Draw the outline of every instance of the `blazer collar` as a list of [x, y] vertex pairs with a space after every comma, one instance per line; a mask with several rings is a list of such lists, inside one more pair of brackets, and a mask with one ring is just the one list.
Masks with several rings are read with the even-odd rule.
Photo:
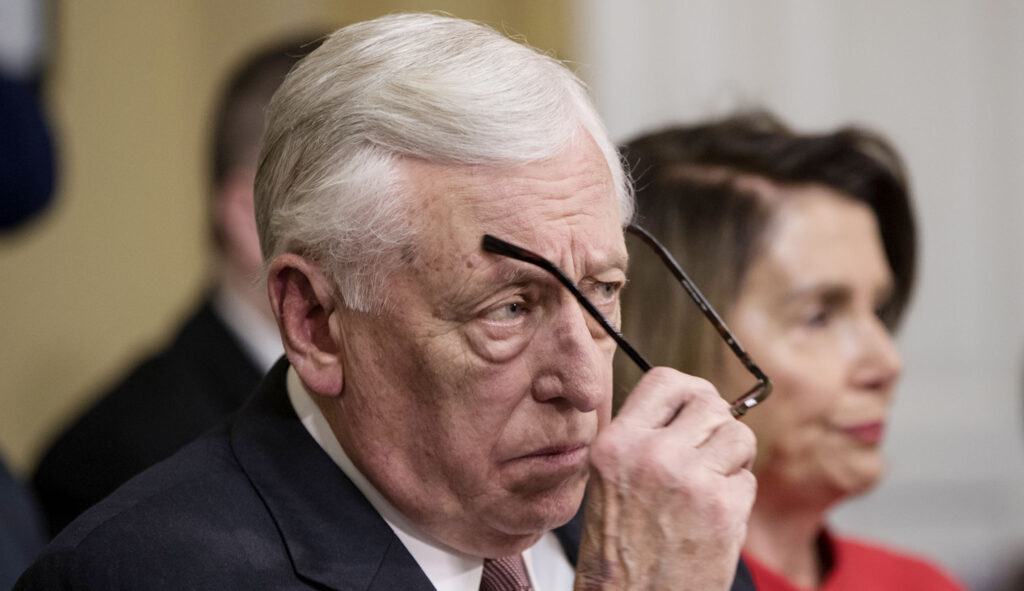
[[389, 527], [355, 486], [311, 438], [296, 416], [287, 397], [285, 379], [288, 362], [282, 358], [270, 371], [251, 400], [236, 418], [231, 428], [231, 444], [238, 459], [277, 525], [297, 574], [334, 589], [434, 589], [426, 576]]
[[554, 531], [570, 564], [574, 567], [577, 565], [579, 547], [582, 535], [583, 515], [583, 509], [587, 503], [583, 502], [576, 515], [568, 522]]

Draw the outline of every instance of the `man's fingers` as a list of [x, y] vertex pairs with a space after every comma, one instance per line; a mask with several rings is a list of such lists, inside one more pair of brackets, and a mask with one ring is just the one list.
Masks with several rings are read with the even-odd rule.
[[756, 451], [756, 439], [752, 431], [746, 425], [734, 419], [721, 424], [699, 447], [704, 459], [704, 463], [709, 469], [724, 475], [731, 475], [741, 471], [748, 470], [752, 467]]
[[628, 397], [616, 419], [632, 428], [643, 428], [654, 429], [664, 427], [673, 422], [687, 404], [696, 398], [718, 399], [718, 393], [711, 384], [705, 380], [679, 372], [670, 368], [656, 367], [646, 373]]
[[680, 444], [698, 447], [702, 445], [722, 426], [736, 422], [731, 413], [728, 405], [709, 384], [708, 389], [704, 389], [694, 392], [692, 396], [680, 410], [677, 415], [667, 427]]

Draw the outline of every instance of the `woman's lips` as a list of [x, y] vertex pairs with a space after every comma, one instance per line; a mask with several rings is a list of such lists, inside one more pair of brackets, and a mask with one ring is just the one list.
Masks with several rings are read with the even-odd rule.
[[850, 437], [859, 442], [866, 445], [878, 445], [881, 441], [884, 435], [885, 424], [879, 420], [875, 422], [863, 423], [849, 426], [841, 428], [841, 431]]

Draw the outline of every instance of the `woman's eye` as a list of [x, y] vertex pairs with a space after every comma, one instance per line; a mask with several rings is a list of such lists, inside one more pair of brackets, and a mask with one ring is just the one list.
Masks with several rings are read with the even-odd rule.
[[822, 327], [827, 326], [832, 316], [830, 311], [826, 308], [822, 308], [815, 311], [805, 318], [805, 325], [812, 327]]
[[893, 304], [890, 302], [885, 302], [885, 303], [876, 307], [875, 313], [878, 318], [884, 322], [888, 322], [891, 318], [893, 313]]

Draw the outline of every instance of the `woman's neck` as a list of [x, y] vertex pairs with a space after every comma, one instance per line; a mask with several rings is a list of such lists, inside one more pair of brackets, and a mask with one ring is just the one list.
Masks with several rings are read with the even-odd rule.
[[760, 494], [753, 508], [748, 525], [748, 533], [744, 550], [758, 561], [799, 587], [807, 589], [815, 589], [819, 587], [826, 573], [824, 559], [819, 550], [818, 539], [824, 527], [824, 511], [785, 503], [772, 503]]

